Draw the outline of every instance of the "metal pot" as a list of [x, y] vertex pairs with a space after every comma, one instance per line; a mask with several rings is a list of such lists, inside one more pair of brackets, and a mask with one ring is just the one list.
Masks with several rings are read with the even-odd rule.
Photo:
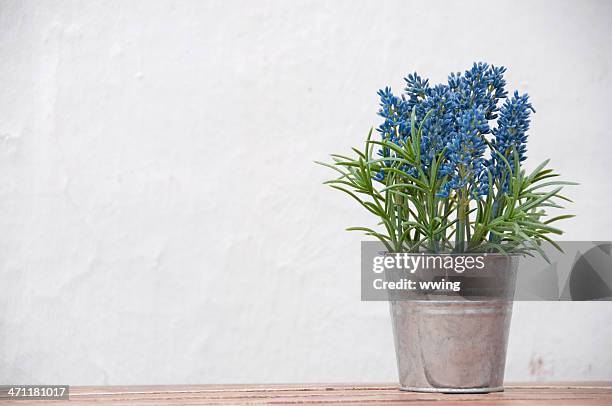
[[508, 336], [511, 318], [518, 257], [495, 254], [489, 254], [484, 257], [489, 284], [453, 295], [424, 295], [416, 299], [390, 301], [390, 306], [399, 375], [400, 389], [408, 391], [457, 393], [483, 393], [503, 391], [503, 383]]

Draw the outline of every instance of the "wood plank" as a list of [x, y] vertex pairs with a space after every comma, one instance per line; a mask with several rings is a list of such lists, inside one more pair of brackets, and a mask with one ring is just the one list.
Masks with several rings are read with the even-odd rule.
[[[71, 387], [70, 401], [53, 401], [51, 405], [90, 405], [111, 404], [116, 406], [127, 405], [164, 405], [263, 404], [274, 405], [307, 404], [311, 405], [324, 404], [398, 404], [439, 406], [454, 405], [468, 406], [503, 405], [532, 405], [536, 406], [553, 405], [612, 405], [612, 382], [561, 382], [559, 383], [533, 383], [507, 384], [505, 392], [486, 394], [469, 394], [457, 395], [403, 392], [399, 391], [395, 385], [385, 384], [330, 384], [216, 385], [112, 386], [106, 387]], [[40, 401], [7, 401], [2, 404], [29, 405], [41, 405]]]

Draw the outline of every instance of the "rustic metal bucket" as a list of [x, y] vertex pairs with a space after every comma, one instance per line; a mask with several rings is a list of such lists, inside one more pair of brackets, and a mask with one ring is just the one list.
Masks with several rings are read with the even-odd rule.
[[503, 384], [508, 336], [511, 318], [517, 266], [519, 257], [489, 254], [485, 258], [488, 283], [454, 295], [433, 295], [411, 300], [390, 301], [390, 306], [399, 375], [400, 389], [408, 391], [458, 393], [483, 393], [503, 391]]

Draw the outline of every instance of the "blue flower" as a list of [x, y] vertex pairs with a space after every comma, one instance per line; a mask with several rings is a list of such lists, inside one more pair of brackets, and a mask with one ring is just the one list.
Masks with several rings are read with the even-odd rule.
[[507, 96], [505, 89], [505, 82], [503, 75], [506, 71], [505, 67], [500, 67], [490, 66], [486, 63], [474, 63], [473, 67], [469, 70], [465, 71], [464, 75], [451, 73], [448, 78], [448, 82], [454, 96], [454, 104], [456, 109], [460, 110], [464, 110], [474, 106], [481, 106], [488, 121], [496, 118], [497, 106], [499, 100]]
[[[400, 97], [394, 95], [389, 87], [379, 90], [380, 104], [379, 115], [385, 119], [377, 129], [383, 139], [401, 146], [410, 141], [414, 131], [411, 127], [411, 115], [414, 110], [417, 125], [422, 126], [420, 149], [421, 169], [427, 174], [434, 159], [442, 158], [438, 172], [438, 179], [446, 178], [438, 195], [447, 198], [454, 189], [470, 187], [472, 193], [483, 195], [488, 193], [489, 172], [497, 180], [505, 170], [493, 152], [487, 161], [487, 144], [484, 137], [493, 133], [492, 145], [512, 161], [512, 147], [518, 151], [520, 161], [525, 160], [527, 132], [529, 125], [529, 114], [533, 110], [527, 95], [519, 96], [517, 92], [508, 100], [503, 75], [507, 69], [479, 62], [463, 73], [450, 73], [447, 83], [430, 86], [428, 79], [424, 79], [415, 72], [405, 77], [406, 87]], [[404, 165], [399, 170], [416, 177], [419, 172], [417, 168]], [[388, 148], [383, 148], [377, 153], [384, 158], [394, 157], [393, 151]], [[382, 181], [385, 173], [377, 173], [374, 179]], [[395, 162], [382, 160], [385, 166], [391, 166]], [[492, 128], [491, 122], [497, 119], [497, 126]], [[503, 99], [507, 99], [500, 109], [499, 102]]]
[[516, 90], [513, 97], [505, 102], [500, 111], [500, 116], [498, 120], [498, 127], [493, 130], [494, 138], [493, 143], [494, 147], [503, 155], [512, 159], [512, 148], [516, 149], [521, 162], [526, 159], [526, 151], [527, 133], [530, 123], [530, 114], [535, 111], [528, 100], [528, 94], [520, 95]]
[[473, 107], [456, 118], [456, 130], [452, 132], [446, 145], [446, 160], [441, 168], [441, 173], [451, 179], [443, 185], [443, 194], [447, 196], [451, 189], [457, 189], [462, 188], [477, 181], [481, 176], [482, 171], [486, 169], [484, 155], [486, 148], [486, 144], [482, 135], [490, 131], [487, 121], [485, 117], [485, 113], [481, 107]]
[[384, 180], [385, 176], [383, 171], [378, 171], [374, 177], [375, 180], [381, 182]]
[[[515, 90], [513, 97], [507, 100], [500, 109], [499, 118], [497, 122], [498, 126], [492, 130], [494, 137], [492, 141], [493, 148], [498, 152], [505, 157], [513, 170], [515, 166], [514, 151], [518, 154], [519, 162], [523, 162], [526, 158], [527, 146], [527, 132], [529, 128], [531, 112], [535, 112], [531, 104], [527, 94], [521, 95]], [[501, 182], [503, 190], [508, 191], [508, 186], [507, 167], [499, 155], [493, 151], [490, 159], [487, 164], [495, 179]]]
[[[399, 145], [401, 140], [407, 139], [409, 131], [409, 122], [406, 104], [404, 100], [394, 96], [390, 88], [387, 87], [378, 91], [380, 99], [380, 108], [378, 114], [385, 120], [377, 129], [383, 140], [387, 140], [395, 143]], [[389, 148], [384, 148], [377, 153], [384, 158], [392, 156]]]

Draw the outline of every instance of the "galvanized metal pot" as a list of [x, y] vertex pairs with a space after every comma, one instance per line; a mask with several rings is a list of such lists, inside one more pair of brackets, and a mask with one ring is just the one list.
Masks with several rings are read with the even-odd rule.
[[430, 295], [417, 299], [390, 301], [390, 306], [400, 383], [400, 389], [408, 391], [457, 393], [485, 393], [503, 390], [503, 385], [508, 335], [510, 326], [518, 257], [490, 254], [485, 257], [487, 284], [475, 284], [476, 287], [455, 295]]

